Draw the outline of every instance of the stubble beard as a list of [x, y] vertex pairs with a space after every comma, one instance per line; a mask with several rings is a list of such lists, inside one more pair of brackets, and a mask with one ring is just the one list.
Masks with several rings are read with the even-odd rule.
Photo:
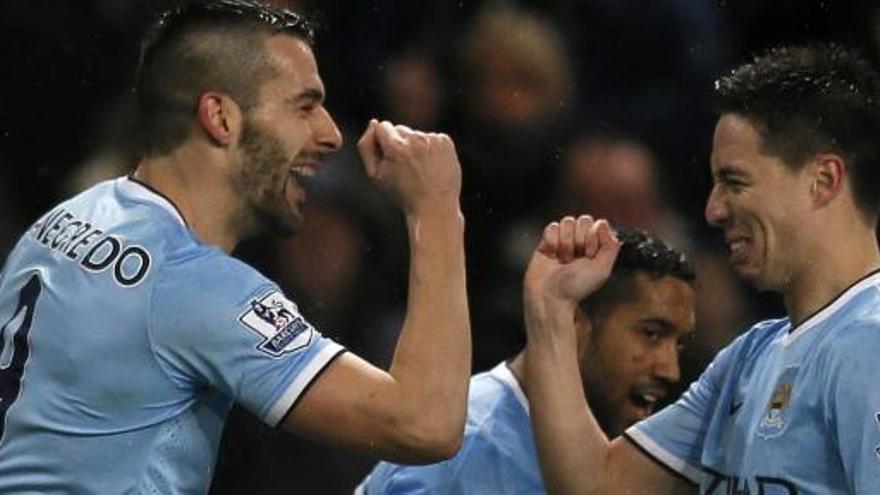
[[296, 234], [302, 222], [300, 214], [291, 211], [285, 199], [288, 169], [292, 159], [288, 159], [279, 140], [253, 121], [246, 118], [242, 132], [241, 143], [243, 159], [234, 182], [237, 194], [245, 198], [246, 210], [244, 223], [252, 225], [253, 234], [249, 237], [265, 235], [287, 238]]

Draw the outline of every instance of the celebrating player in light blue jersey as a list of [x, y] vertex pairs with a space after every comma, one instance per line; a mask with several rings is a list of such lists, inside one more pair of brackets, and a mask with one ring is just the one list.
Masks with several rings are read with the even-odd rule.
[[[678, 349], [682, 339], [693, 329], [694, 311], [693, 268], [683, 255], [668, 247], [658, 238], [639, 230], [620, 228], [616, 231], [622, 245], [610, 278], [601, 289], [578, 304], [571, 312], [577, 332], [576, 346], [583, 387], [603, 429], [608, 435], [617, 436], [628, 426], [652, 413], [655, 403], [666, 395], [670, 386], [679, 380]], [[472, 379], [464, 441], [458, 454], [450, 460], [426, 466], [406, 466], [384, 462], [380, 463], [357, 490], [367, 495], [444, 493], [467, 494], [545, 493], [529, 417], [530, 393], [523, 385], [526, 381], [525, 356], [523, 352]], [[560, 221], [560, 226], [576, 225], [574, 217]], [[584, 227], [592, 221], [585, 217], [579, 220]]]
[[463, 255], [463, 219], [459, 210], [460, 171], [453, 143], [448, 137], [372, 120], [357, 145], [369, 176], [398, 200], [407, 220], [411, 243], [409, 306], [390, 372], [380, 371], [319, 334], [275, 284], [250, 267], [228, 256], [241, 240], [261, 234], [294, 234], [303, 222], [304, 183], [321, 165], [322, 156], [341, 147], [341, 134], [323, 104], [324, 92], [310, 44], [311, 30], [303, 19], [292, 13], [247, 1], [226, 0], [190, 4], [163, 17], [143, 51], [137, 83], [144, 154], [133, 175], [102, 183], [50, 210], [20, 238], [0, 277], [0, 493], [204, 493], [209, 486], [223, 423], [234, 400], [269, 424], [380, 457], [401, 461], [433, 462], [451, 456], [461, 444], [471, 357]]
[[[827, 46], [778, 48], [729, 74], [715, 85], [721, 115], [715, 130], [711, 163], [714, 185], [705, 210], [707, 221], [723, 230], [733, 268], [756, 288], [781, 292], [789, 316], [759, 323], [719, 353], [698, 381], [674, 404], [627, 430], [624, 437], [609, 441], [595, 423], [580, 392], [576, 357], [568, 345], [574, 338], [574, 328], [561, 315], [579, 298], [595, 289], [593, 279], [604, 272], [611, 256], [597, 256], [589, 262], [564, 264], [552, 255], [535, 255], [527, 277], [526, 306], [528, 312], [527, 383], [533, 399], [532, 417], [545, 480], [553, 493], [654, 494], [699, 492], [707, 494], [880, 494], [880, 384], [880, 255], [875, 234], [880, 194], [880, 77], [864, 59], [839, 46]], [[605, 252], [614, 252], [613, 243], [603, 243]]]

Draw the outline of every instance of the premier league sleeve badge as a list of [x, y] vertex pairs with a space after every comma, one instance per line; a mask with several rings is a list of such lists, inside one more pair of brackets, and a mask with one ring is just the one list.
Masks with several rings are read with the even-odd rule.
[[262, 336], [263, 340], [256, 348], [272, 357], [280, 357], [285, 354], [289, 354], [310, 344], [314, 333], [313, 327], [299, 314], [295, 304], [286, 298], [279, 291], [273, 291], [262, 297], [250, 300], [250, 308], [239, 317], [239, 321], [246, 327]]

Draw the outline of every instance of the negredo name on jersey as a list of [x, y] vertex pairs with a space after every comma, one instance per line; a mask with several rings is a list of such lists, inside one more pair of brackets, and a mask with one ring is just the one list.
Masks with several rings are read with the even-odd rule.
[[125, 244], [120, 237], [107, 234], [89, 221], [77, 218], [73, 213], [62, 208], [57, 208], [36, 222], [29, 232], [34, 239], [48, 248], [63, 254], [67, 258], [78, 263], [84, 269], [93, 273], [100, 273], [113, 266], [112, 275], [115, 281], [122, 287], [133, 287], [139, 284], [148, 274], [152, 262], [150, 253], [141, 246]]

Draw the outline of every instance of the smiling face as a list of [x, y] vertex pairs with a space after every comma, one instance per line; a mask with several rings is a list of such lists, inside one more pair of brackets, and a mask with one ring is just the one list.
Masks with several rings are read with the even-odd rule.
[[302, 183], [315, 173], [325, 154], [340, 149], [342, 137], [332, 118], [323, 105], [324, 91], [311, 48], [304, 42], [292, 36], [276, 35], [266, 41], [267, 58], [278, 73], [264, 82], [260, 88], [257, 104], [245, 114], [239, 146], [240, 157], [233, 173], [233, 185], [237, 193], [244, 200], [246, 212], [243, 221], [251, 224], [255, 233], [272, 233], [285, 236], [294, 234], [303, 223], [303, 208], [307, 197]]
[[654, 278], [644, 273], [637, 273], [632, 275], [633, 299], [619, 302], [594, 324], [578, 310], [575, 322], [582, 337], [579, 343], [580, 366], [586, 394], [591, 407], [606, 433], [612, 438], [620, 434], [628, 426], [650, 415], [653, 411], [657, 401], [666, 396], [671, 385], [680, 379], [678, 356], [681, 342], [694, 328], [694, 291], [690, 284], [670, 275]]
[[733, 114], [725, 114], [719, 120], [714, 135], [711, 167], [714, 184], [706, 205], [705, 216], [710, 224], [723, 230], [724, 238], [729, 250], [729, 260], [736, 273], [761, 290], [784, 290], [796, 275], [803, 239], [798, 239], [798, 233], [803, 230], [803, 221], [811, 208], [810, 194], [811, 180], [806, 167], [796, 170], [786, 166], [782, 159], [763, 153], [761, 145], [761, 138], [757, 128], [746, 118]]

